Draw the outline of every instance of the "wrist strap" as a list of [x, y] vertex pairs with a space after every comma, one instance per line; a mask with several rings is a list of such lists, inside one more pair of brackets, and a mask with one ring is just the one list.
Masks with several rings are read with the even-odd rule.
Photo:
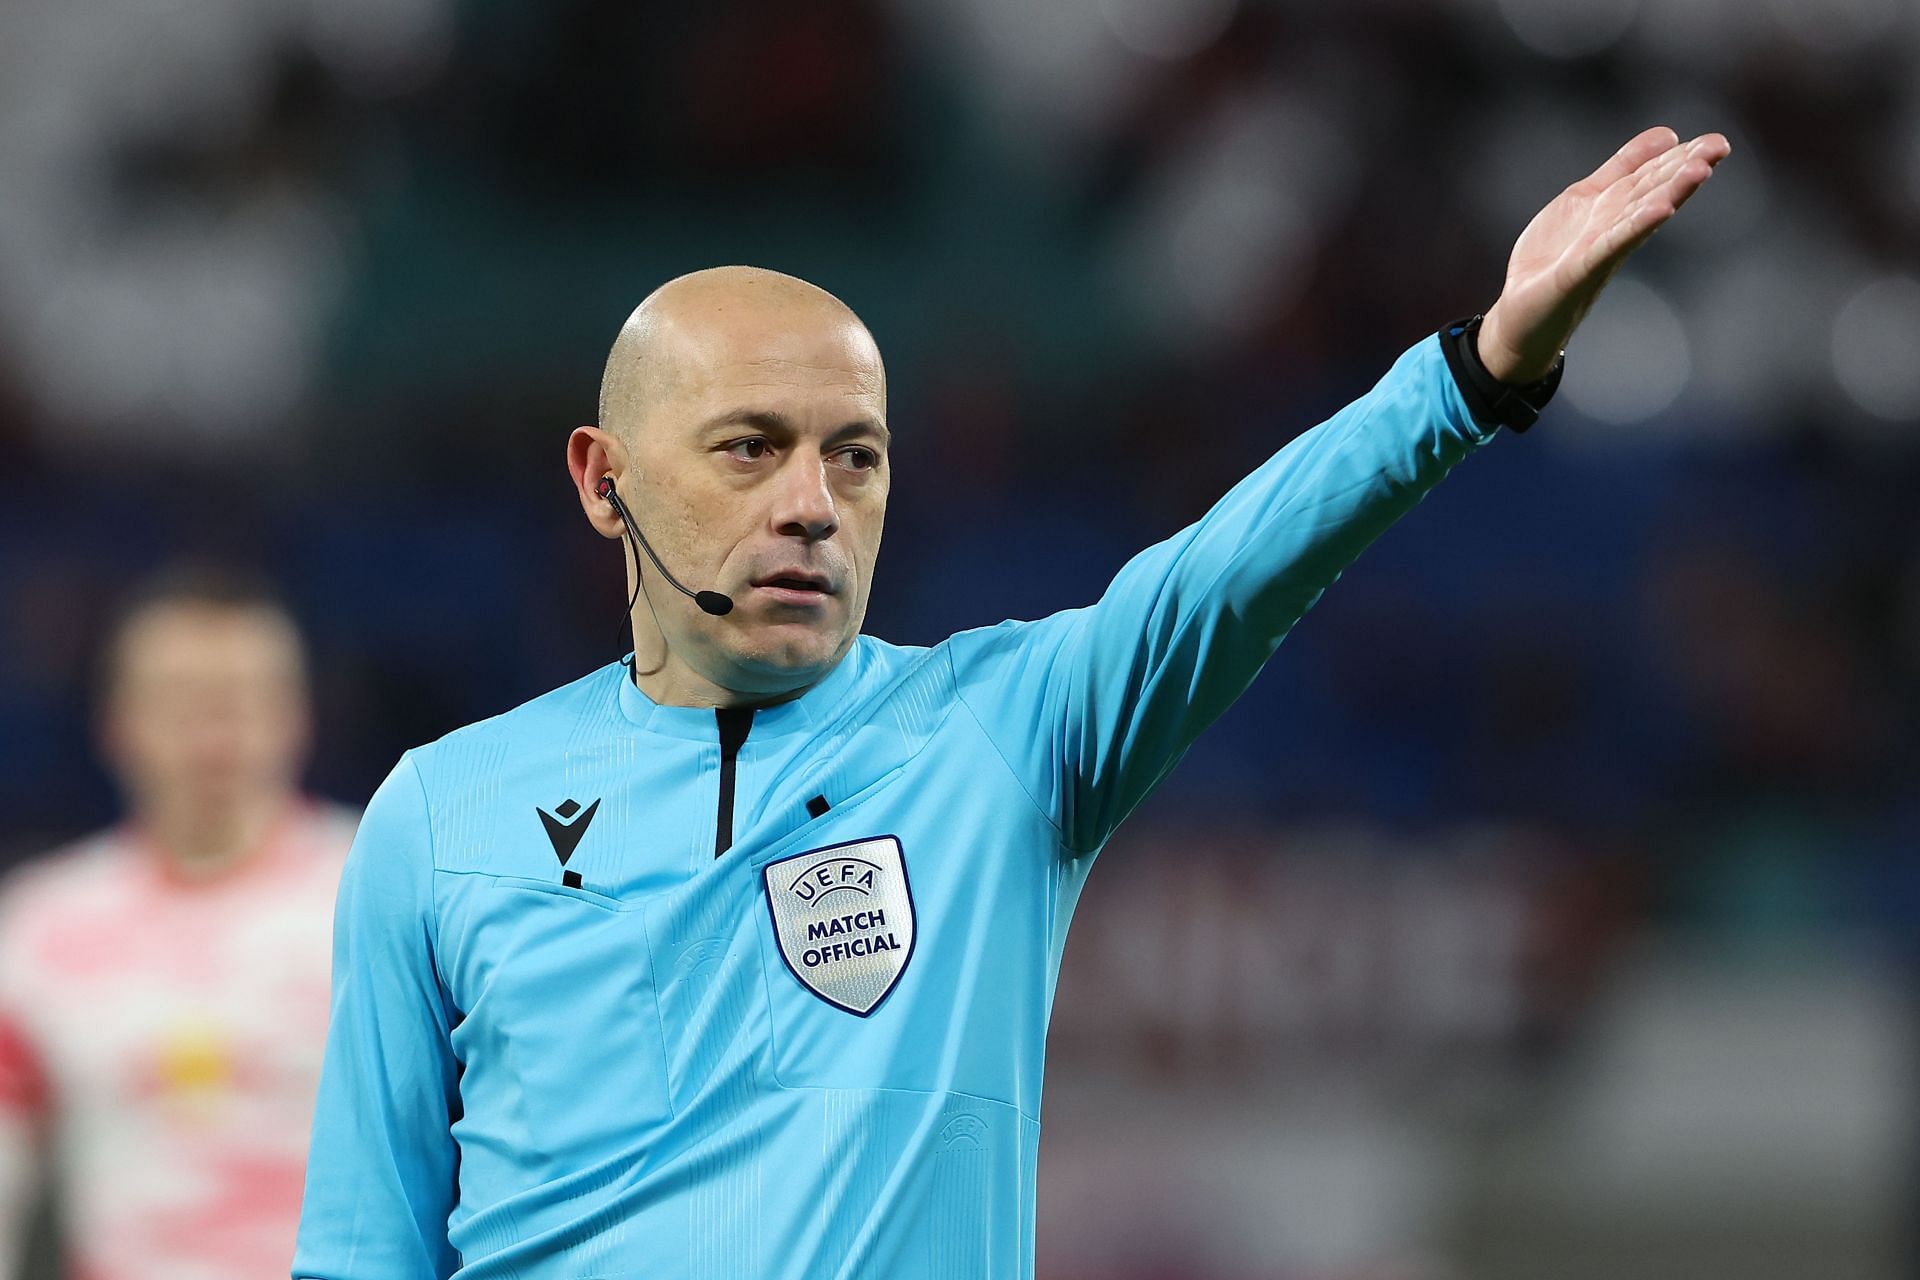
[[1564, 351], [1558, 355], [1546, 377], [1525, 385], [1508, 384], [1497, 379], [1486, 368], [1478, 352], [1477, 335], [1485, 316], [1477, 314], [1450, 323], [1438, 332], [1443, 353], [1473, 417], [1482, 424], [1504, 426], [1515, 432], [1524, 432], [1534, 424], [1559, 385], [1564, 369]]

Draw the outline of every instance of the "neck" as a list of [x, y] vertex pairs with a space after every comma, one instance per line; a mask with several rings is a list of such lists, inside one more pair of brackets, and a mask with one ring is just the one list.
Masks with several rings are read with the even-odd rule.
[[744, 676], [739, 687], [726, 685], [709, 678], [675, 656], [662, 634], [645, 615], [636, 615], [633, 625], [634, 660], [628, 672], [636, 687], [657, 705], [706, 708], [740, 707], [763, 708], [795, 700], [824, 677], [824, 672], [794, 687], [753, 688]]
[[790, 701], [802, 695], [809, 685], [782, 692], [758, 693], [726, 688], [672, 662], [650, 671], [643, 669], [636, 659], [629, 673], [637, 688], [658, 705], [710, 708], [762, 708]]
[[141, 825], [172, 869], [189, 878], [207, 878], [243, 864], [261, 853], [269, 833], [291, 803], [292, 796], [276, 791], [229, 801], [200, 804], [190, 802], [154, 805], [141, 815]]

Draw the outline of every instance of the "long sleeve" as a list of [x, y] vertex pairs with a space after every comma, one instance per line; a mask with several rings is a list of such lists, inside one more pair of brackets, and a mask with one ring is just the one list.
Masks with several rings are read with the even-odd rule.
[[303, 1280], [445, 1280], [460, 1264], [447, 1239], [447, 1222], [456, 1197], [457, 1153], [450, 1127], [459, 1114], [459, 1065], [449, 1044], [455, 1014], [436, 970], [431, 835], [425, 795], [414, 760], [405, 755], [370, 801], [345, 865], [336, 907], [330, 1025], [316, 1109], [293, 1277]]
[[1194, 524], [1131, 559], [1096, 604], [1031, 622], [1011, 622], [955, 636], [949, 643], [961, 698], [1074, 854], [1095, 851], [1254, 677], [1294, 624], [1363, 549], [1494, 432], [1472, 418], [1434, 336], [1408, 350], [1370, 392], [1290, 443], [1241, 481]]

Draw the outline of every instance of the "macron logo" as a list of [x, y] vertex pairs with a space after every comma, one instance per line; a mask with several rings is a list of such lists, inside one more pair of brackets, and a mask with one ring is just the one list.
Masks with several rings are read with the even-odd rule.
[[598, 798], [583, 811], [575, 800], [568, 798], [551, 813], [535, 807], [559, 862], [564, 867], [580, 842], [594, 818], [600, 803]]

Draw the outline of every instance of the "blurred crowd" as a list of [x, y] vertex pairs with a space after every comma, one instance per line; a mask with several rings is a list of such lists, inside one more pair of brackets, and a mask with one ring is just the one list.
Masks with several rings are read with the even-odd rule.
[[[176, 6], [12, 0], [0, 22], [0, 856], [16, 862], [113, 820], [123, 805], [95, 746], [101, 647], [122, 594], [179, 556], [216, 556], [271, 576], [307, 633], [316, 714], [311, 789], [357, 806], [402, 750], [608, 662], [623, 650], [620, 553], [581, 523], [560, 457], [568, 428], [592, 418], [599, 365], [619, 320], [658, 281], [700, 265], [748, 261], [816, 279], [861, 312], [889, 360], [897, 483], [868, 631], [904, 644], [1091, 601], [1129, 554], [1186, 524], [1259, 460], [1366, 388], [1402, 348], [1497, 295], [1507, 248], [1531, 212], [1647, 123], [1728, 133], [1736, 154], [1694, 206], [1617, 280], [1574, 345], [1560, 398], [1537, 429], [1482, 451], [1358, 562], [1104, 856], [1062, 978], [1042, 1192], [1042, 1272], [1056, 1280], [1335, 1280], [1520, 1275], [1579, 1241], [1597, 1269], [1766, 1277], [1820, 1243], [1823, 1276], [1898, 1274], [1913, 1054], [1907, 1043], [1920, 882], [1920, 172], [1920, 12], [1902, 0], [754, 0], [674, 8], [596, 0], [212, 0]], [[1667, 1223], [1653, 1169], [1689, 1192], [1745, 1171], [1758, 1189]], [[1623, 1206], [1644, 1254], [1601, 1251], [1581, 1205]], [[1128, 1143], [1216, 1157], [1119, 1177]], [[1796, 1237], [1769, 1197], [1804, 1206], [1804, 1181], [1839, 1189]], [[1621, 1091], [1686, 1123], [1651, 1125]]]

